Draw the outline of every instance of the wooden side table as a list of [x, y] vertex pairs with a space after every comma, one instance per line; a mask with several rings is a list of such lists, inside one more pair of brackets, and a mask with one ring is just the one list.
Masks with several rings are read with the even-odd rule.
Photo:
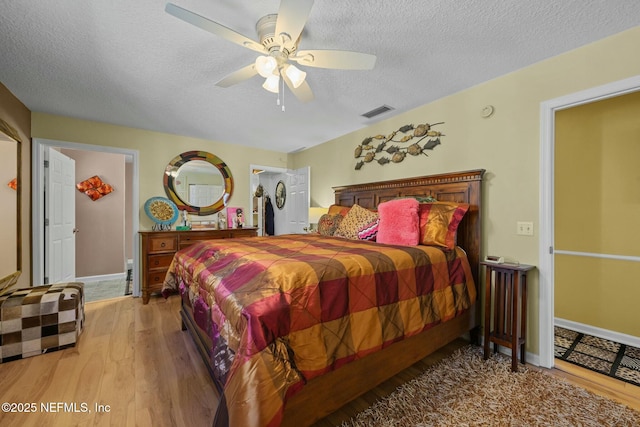
[[[499, 345], [512, 349], [512, 371], [518, 371], [518, 359], [517, 354], [519, 349], [521, 362], [525, 364], [526, 315], [527, 299], [526, 277], [529, 271], [535, 268], [535, 266], [523, 264], [517, 264], [480, 262], [486, 267], [484, 333], [484, 360], [488, 359], [490, 355], [490, 342], [494, 343], [494, 353], [498, 351]], [[492, 306], [493, 302], [493, 322], [491, 322]]]

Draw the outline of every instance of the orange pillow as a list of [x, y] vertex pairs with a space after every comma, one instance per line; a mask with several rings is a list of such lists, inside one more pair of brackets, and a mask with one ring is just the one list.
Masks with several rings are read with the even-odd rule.
[[438, 246], [449, 249], [453, 249], [456, 243], [456, 237], [457, 229], [463, 217], [469, 208], [469, 204], [464, 204], [449, 202], [435, 202], [433, 203], [421, 203], [419, 206], [419, 222], [420, 236], [419, 240], [420, 244], [425, 245]]
[[350, 209], [350, 207], [346, 206], [342, 206], [334, 204], [329, 207], [327, 214], [332, 216], [338, 214], [342, 216], [346, 216]]

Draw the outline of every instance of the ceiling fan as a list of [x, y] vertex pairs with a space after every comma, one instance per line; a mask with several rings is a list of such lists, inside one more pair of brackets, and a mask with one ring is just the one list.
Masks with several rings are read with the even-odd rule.
[[228, 87], [253, 77], [258, 74], [265, 78], [263, 86], [268, 91], [279, 93], [283, 81], [300, 101], [307, 102], [313, 99], [313, 93], [305, 79], [306, 73], [291, 63], [295, 62], [301, 66], [350, 70], [369, 70], [375, 66], [376, 55], [340, 50], [298, 50], [301, 35], [313, 5], [313, 0], [281, 0], [278, 13], [264, 16], [256, 24], [259, 41], [255, 41], [223, 25], [171, 3], [166, 4], [166, 12], [184, 21], [239, 45], [263, 54], [256, 58], [255, 62], [226, 76], [215, 84], [220, 87]]

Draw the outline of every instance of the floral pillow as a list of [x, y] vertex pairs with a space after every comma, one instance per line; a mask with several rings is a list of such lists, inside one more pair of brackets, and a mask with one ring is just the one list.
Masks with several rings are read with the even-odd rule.
[[378, 216], [376, 212], [374, 212], [355, 204], [351, 208], [339, 225], [334, 235], [337, 236], [355, 240], [358, 239], [358, 233], [360, 229], [374, 221]]
[[343, 216], [339, 214], [332, 215], [328, 214], [325, 214], [320, 217], [318, 224], [318, 233], [322, 235], [329, 236], [333, 236], [336, 230], [340, 224], [343, 218]]

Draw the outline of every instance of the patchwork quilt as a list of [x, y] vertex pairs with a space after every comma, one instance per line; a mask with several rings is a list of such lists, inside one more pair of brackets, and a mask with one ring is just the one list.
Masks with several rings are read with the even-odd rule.
[[286, 400], [311, 379], [454, 317], [471, 307], [476, 300], [476, 291], [466, 253], [460, 248], [445, 251], [431, 246], [396, 246], [310, 234], [205, 241], [179, 251], [174, 258], [164, 284], [163, 292], [179, 291], [190, 298], [196, 322], [212, 339], [216, 379], [223, 387], [231, 426], [280, 425]]

